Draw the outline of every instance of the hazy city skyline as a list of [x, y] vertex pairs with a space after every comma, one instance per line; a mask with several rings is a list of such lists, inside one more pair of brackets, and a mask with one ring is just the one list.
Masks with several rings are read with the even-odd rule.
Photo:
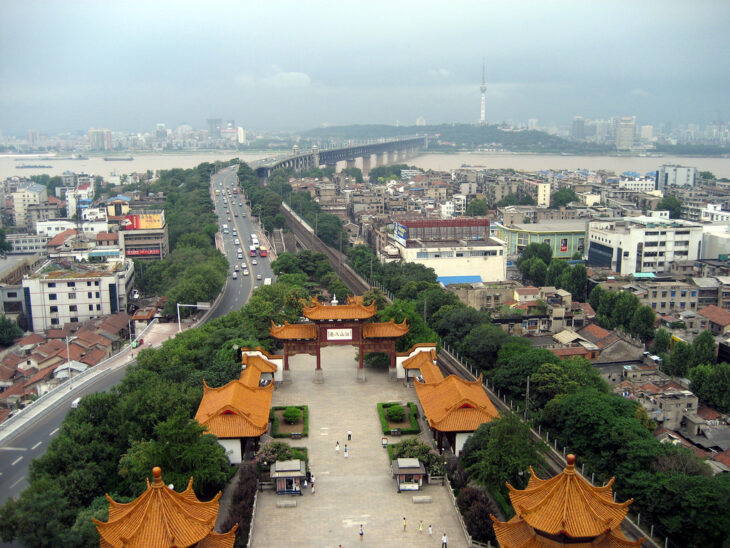
[[32, 128], [47, 132], [98, 127], [137, 131], [163, 121], [171, 128], [183, 123], [204, 128], [206, 118], [235, 119], [238, 125], [265, 130], [300, 130], [324, 125], [383, 123], [412, 125], [421, 116], [430, 124], [449, 122], [479, 122], [482, 57], [487, 65], [486, 119], [489, 123], [536, 118], [543, 124], [569, 125], [573, 115], [595, 118], [635, 115], [641, 124], [705, 122], [729, 118], [730, 42], [725, 26], [730, 17], [730, 3], [719, 1], [588, 4], [577, 2], [525, 3], [387, 3], [283, 2], [254, 5], [218, 1], [204, 6], [193, 2], [63, 2], [30, 2], [5, 6], [0, 27], [0, 43], [5, 54], [0, 70], [0, 132], [18, 134]]

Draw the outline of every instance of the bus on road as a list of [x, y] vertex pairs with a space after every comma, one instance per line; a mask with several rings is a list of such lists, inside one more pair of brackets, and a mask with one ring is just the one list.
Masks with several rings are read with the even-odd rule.
[[260, 247], [259, 245], [259, 255], [262, 257], [267, 257], [268, 253], [267, 249], [265, 246], [261, 245]]
[[265, 286], [269, 286], [272, 285], [272, 279], [270, 278], [265, 278], [264, 283]]
[[256, 257], [257, 253], [256, 247], [252, 245], [252, 246], [249, 247], [249, 253], [250, 257]]

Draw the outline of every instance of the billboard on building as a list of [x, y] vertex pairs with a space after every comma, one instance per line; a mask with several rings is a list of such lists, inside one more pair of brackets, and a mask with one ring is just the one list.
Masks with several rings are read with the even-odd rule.
[[399, 243], [404, 246], [406, 246], [406, 242], [408, 237], [408, 231], [407, 227], [401, 224], [396, 222], [394, 225], [394, 239]]
[[560, 242], [560, 251], [563, 252], [567, 252], [568, 248], [568, 240], [567, 238], [563, 238]]
[[160, 229], [164, 227], [164, 212], [158, 212], [154, 213], [141, 213], [126, 215], [121, 224], [123, 230], [153, 229]]
[[126, 256], [141, 256], [156, 255], [160, 255], [160, 248], [154, 248], [152, 249], [127, 249], [125, 252]]

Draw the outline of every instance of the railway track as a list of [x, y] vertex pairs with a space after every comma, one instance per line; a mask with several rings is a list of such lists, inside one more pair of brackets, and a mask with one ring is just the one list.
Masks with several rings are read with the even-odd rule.
[[353, 270], [347, 263], [347, 256], [335, 250], [328, 246], [317, 237], [311, 227], [285, 204], [281, 204], [281, 212], [287, 220], [287, 225], [295, 236], [303, 248], [318, 252], [324, 253], [328, 258], [331, 264], [343, 283], [357, 295], [361, 295], [370, 289], [370, 285]]

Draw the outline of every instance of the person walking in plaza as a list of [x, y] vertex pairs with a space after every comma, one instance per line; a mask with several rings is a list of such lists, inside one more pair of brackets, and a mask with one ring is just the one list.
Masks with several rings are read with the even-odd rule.
[[363, 524], [361, 524], [360, 526], [359, 533], [360, 539], [362, 542], [364, 535], [364, 531]]
[[421, 520], [420, 519], [418, 529], [418, 533], [421, 534], [423, 533], [423, 521]]
[[339, 441], [337, 441], [336, 444], [335, 449], [336, 453], [339, 453], [340, 447]]
[[447, 548], [447, 536], [444, 530], [442, 537], [441, 542], [442, 540], [442, 548]]
[[348, 458], [349, 456], [348, 447], [346, 443], [344, 446], [344, 458]]
[[429, 524], [428, 529], [428, 533], [431, 538], [433, 535], [433, 531], [432, 526], [433, 525]]
[[352, 437], [352, 432], [349, 430], [348, 429], [347, 436], [348, 441], [351, 441]]
[[407, 521], [405, 515], [403, 518], [403, 531], [406, 532], [407, 525]]

